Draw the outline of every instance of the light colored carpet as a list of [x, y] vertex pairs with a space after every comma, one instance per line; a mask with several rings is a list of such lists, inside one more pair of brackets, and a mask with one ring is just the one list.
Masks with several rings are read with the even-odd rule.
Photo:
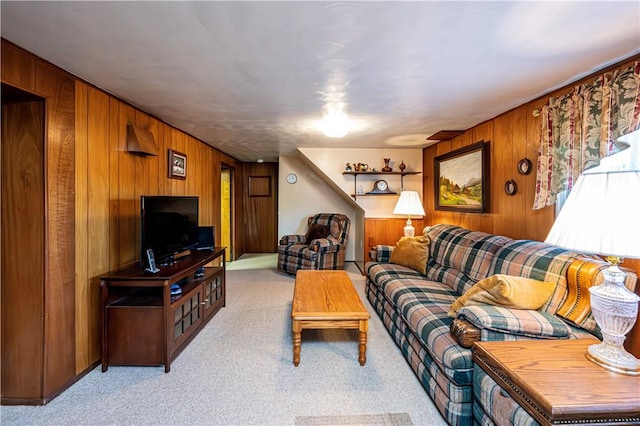
[[352, 263], [347, 270], [371, 316], [369, 327], [366, 365], [362, 368], [358, 362], [357, 330], [305, 330], [302, 337], [301, 360], [299, 367], [293, 367], [290, 311], [294, 277], [275, 271], [275, 256], [272, 265], [263, 269], [228, 270], [227, 275], [227, 306], [220, 311], [171, 365], [171, 372], [165, 375], [163, 367], [112, 367], [105, 373], [96, 368], [47, 405], [39, 407], [0, 406], [0, 423], [4, 425], [294, 425], [297, 417], [369, 415], [407, 412], [415, 425], [446, 425], [363, 294], [364, 278]]
[[336, 416], [312, 416], [296, 417], [296, 426], [337, 425], [382, 426], [414, 426], [409, 413], [384, 413], [386, 414], [362, 415]]

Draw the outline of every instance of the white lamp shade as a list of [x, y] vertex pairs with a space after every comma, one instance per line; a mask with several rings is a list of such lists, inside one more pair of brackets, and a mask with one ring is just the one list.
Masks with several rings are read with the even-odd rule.
[[[638, 148], [632, 144], [630, 148], [611, 156], [611, 161], [602, 160], [601, 165], [583, 172], [579, 177], [554, 223], [545, 241], [550, 244], [585, 253], [626, 258], [640, 258], [640, 172], [634, 160], [637, 156]], [[620, 163], [620, 159], [626, 160]]]
[[395, 214], [399, 214], [413, 216], [424, 216], [425, 214], [418, 192], [414, 191], [403, 190], [401, 193], [393, 212]]

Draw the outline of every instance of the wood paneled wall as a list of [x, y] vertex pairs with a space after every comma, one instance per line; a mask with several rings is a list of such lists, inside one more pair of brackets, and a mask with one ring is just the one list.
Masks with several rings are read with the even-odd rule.
[[[220, 181], [221, 163], [241, 171], [244, 164], [210, 146], [38, 58], [2, 39], [2, 82], [39, 95], [46, 99], [46, 216], [47, 220], [46, 251], [46, 287], [44, 305], [45, 315], [55, 327], [49, 327], [44, 331], [50, 343], [45, 349], [45, 364], [44, 385], [47, 391], [66, 388], [100, 360], [100, 340], [99, 277], [105, 273], [136, 261], [139, 257], [139, 205], [141, 195], [197, 195], [200, 199], [199, 225], [216, 227], [216, 241], [220, 241]], [[159, 148], [159, 156], [147, 156], [127, 152], [127, 123], [150, 130]], [[185, 180], [169, 179], [168, 174], [168, 152], [169, 148], [187, 154], [187, 176]], [[236, 198], [241, 199], [243, 185], [236, 185]], [[236, 247], [236, 256], [242, 255], [243, 245], [241, 241]]]
[[[423, 201], [426, 214], [425, 220], [426, 224], [446, 223], [494, 234], [503, 235], [516, 239], [528, 239], [544, 241], [555, 219], [555, 210], [553, 206], [538, 210], [532, 209], [535, 194], [537, 153], [539, 145], [541, 118], [533, 115], [534, 110], [543, 108], [550, 96], [556, 96], [569, 92], [575, 85], [592, 81], [604, 72], [632, 66], [635, 60], [640, 59], [640, 55], [631, 58], [542, 97], [515, 108], [493, 119], [482, 123], [468, 130], [463, 134], [451, 140], [440, 142], [423, 150]], [[434, 207], [434, 157], [481, 140], [488, 141], [490, 145], [489, 208], [487, 213], [477, 214], [437, 211]], [[637, 323], [635, 328], [630, 334], [625, 345], [636, 357], [640, 357], [640, 327]], [[529, 175], [520, 175], [517, 170], [517, 162], [524, 157], [532, 159], [533, 169]], [[505, 193], [504, 188], [506, 180], [514, 179], [518, 187], [516, 194], [511, 196]], [[622, 265], [634, 269], [640, 277], [640, 260], [626, 260]], [[636, 293], [640, 294], [640, 284], [636, 288]]]
[[[107, 272], [135, 262], [140, 258], [140, 196], [145, 195], [190, 195], [199, 197], [199, 225], [216, 227], [216, 241], [220, 240], [220, 178], [221, 162], [236, 165], [235, 160], [190, 136], [81, 81], [76, 81], [76, 201], [76, 314], [87, 321], [77, 322], [76, 367], [78, 372], [100, 359], [99, 326], [99, 277]], [[127, 152], [127, 124], [132, 124], [149, 130], [159, 148], [158, 157]], [[183, 180], [168, 178], [168, 152], [169, 148], [187, 155], [187, 178]]]

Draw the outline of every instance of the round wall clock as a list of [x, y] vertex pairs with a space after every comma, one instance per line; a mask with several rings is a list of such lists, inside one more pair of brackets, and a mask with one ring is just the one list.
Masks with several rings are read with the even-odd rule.
[[287, 183], [291, 184], [295, 184], [297, 181], [297, 175], [294, 173], [289, 173], [286, 177], [286, 179]]
[[528, 158], [522, 158], [518, 163], [518, 172], [523, 175], [526, 175], [531, 171], [532, 163]]

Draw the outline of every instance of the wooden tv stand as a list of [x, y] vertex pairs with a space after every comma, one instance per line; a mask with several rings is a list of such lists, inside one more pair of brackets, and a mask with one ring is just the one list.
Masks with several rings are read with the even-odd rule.
[[[165, 372], [170, 372], [170, 364], [208, 322], [226, 303], [226, 290], [225, 247], [217, 247], [212, 250], [193, 250], [188, 258], [164, 267], [156, 274], [146, 272], [138, 266], [133, 266], [101, 276], [102, 372], [106, 371], [109, 365], [150, 366], [165, 365]], [[180, 284], [182, 294], [171, 296], [170, 289], [172, 284]], [[205, 267], [209, 263], [221, 257], [220, 266]], [[196, 271], [204, 266], [204, 276], [196, 277]]]

